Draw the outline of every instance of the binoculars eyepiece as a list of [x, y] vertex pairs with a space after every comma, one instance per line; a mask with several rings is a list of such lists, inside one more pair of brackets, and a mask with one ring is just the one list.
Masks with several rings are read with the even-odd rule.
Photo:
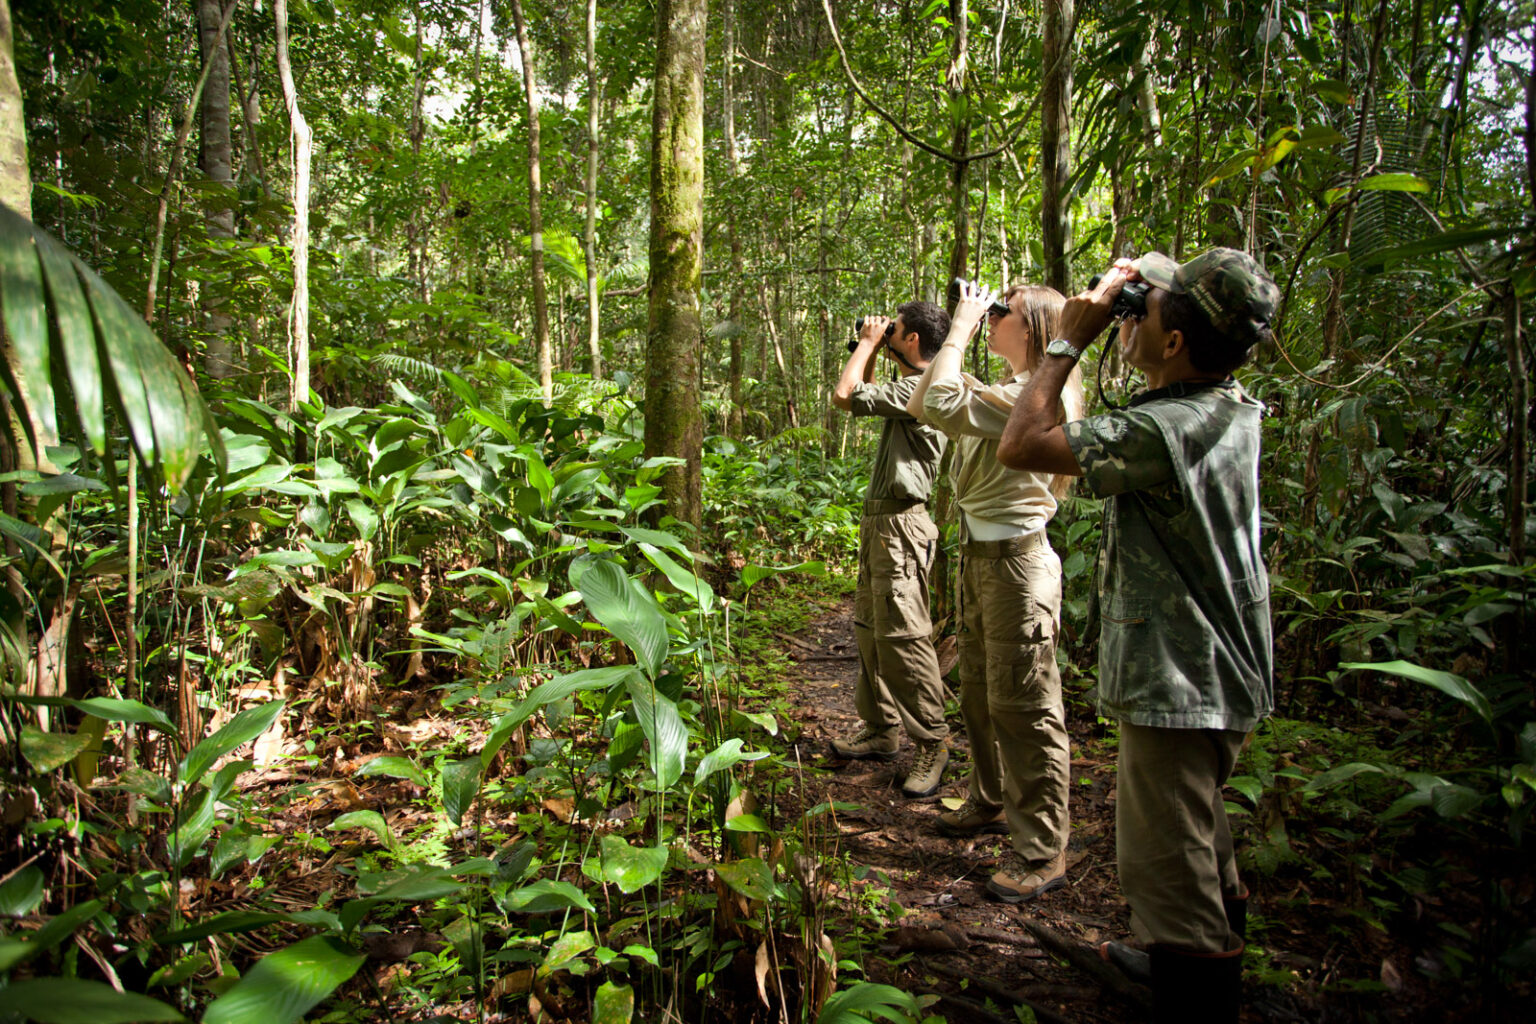
[[[1122, 319], [1128, 316], [1139, 319], [1147, 315], [1146, 297], [1150, 287], [1146, 282], [1127, 282], [1114, 300], [1111, 309], [1111, 315], [1116, 319]], [[1095, 275], [1090, 279], [1088, 287], [1090, 290], [1097, 287], [1103, 275]]]

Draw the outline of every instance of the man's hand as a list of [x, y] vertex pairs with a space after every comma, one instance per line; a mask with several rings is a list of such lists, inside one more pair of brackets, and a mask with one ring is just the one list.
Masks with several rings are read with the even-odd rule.
[[1079, 349], [1086, 349], [1113, 321], [1111, 310], [1114, 300], [1125, 284], [1135, 276], [1134, 264], [1130, 260], [1121, 259], [1101, 277], [1098, 286], [1067, 299], [1062, 311], [1060, 323], [1060, 335]]
[[890, 318], [880, 315], [873, 315], [865, 318], [863, 327], [858, 338], [858, 343], [863, 344], [872, 342], [877, 348], [884, 342], [884, 335], [888, 325], [892, 323]]

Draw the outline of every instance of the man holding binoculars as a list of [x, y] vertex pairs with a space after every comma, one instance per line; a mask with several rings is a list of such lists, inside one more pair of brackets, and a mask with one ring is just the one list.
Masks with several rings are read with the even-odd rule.
[[[948, 760], [948, 727], [944, 718], [944, 691], [931, 635], [928, 582], [940, 535], [925, 508], [945, 445], [945, 435], [916, 421], [906, 410], [920, 375], [949, 333], [950, 317], [932, 302], [914, 301], [902, 305], [895, 320], [875, 315], [864, 320], [832, 397], [833, 405], [856, 416], [880, 416], [883, 425], [860, 520], [859, 570], [853, 622], [861, 661], [854, 702], [864, 726], [852, 737], [831, 742], [834, 755], [846, 759], [895, 760], [899, 747], [898, 724], [912, 738], [915, 748], [912, 766], [901, 788], [908, 797], [925, 797], [937, 792]], [[882, 349], [900, 368], [901, 376], [887, 384], [873, 383], [877, 356]]]

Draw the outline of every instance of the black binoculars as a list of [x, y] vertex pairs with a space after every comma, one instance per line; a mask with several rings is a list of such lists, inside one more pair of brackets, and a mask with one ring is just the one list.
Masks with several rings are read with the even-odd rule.
[[[993, 300], [986, 311], [988, 315], [995, 316], [1000, 319], [1006, 316], [1012, 311], [1003, 298], [999, 296]], [[957, 277], [952, 280], [949, 291], [952, 301], [957, 301], [962, 288], [967, 282], [965, 278]]]
[[[858, 341], [857, 335], [861, 333], [866, 319], [862, 316], [857, 318], [854, 323], [855, 331], [855, 337], [847, 342], [847, 350], [851, 353], [857, 349]], [[887, 324], [882, 336], [882, 342], [888, 342], [895, 333], [895, 320]]]
[[[1147, 315], [1146, 297], [1150, 286], [1144, 282], [1127, 282], [1114, 300], [1111, 309], [1111, 316], [1118, 320], [1128, 316], [1140, 319]], [[1097, 287], [1103, 275], [1095, 275], [1090, 280], [1088, 287], [1091, 290]]]

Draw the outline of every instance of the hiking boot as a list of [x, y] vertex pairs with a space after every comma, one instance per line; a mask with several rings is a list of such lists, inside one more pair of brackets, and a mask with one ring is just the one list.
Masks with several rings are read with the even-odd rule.
[[1003, 868], [994, 874], [987, 884], [987, 891], [994, 898], [1011, 904], [1033, 899], [1065, 885], [1066, 858], [1064, 851], [1049, 863], [1037, 868], [1031, 868], [1025, 860], [1015, 852], [1010, 853]]
[[936, 828], [939, 833], [952, 837], [966, 837], [983, 834], [1007, 834], [1008, 828], [1003, 810], [985, 811], [973, 797], [969, 797], [955, 810], [941, 813], [937, 819]]
[[849, 740], [833, 739], [829, 744], [834, 755], [844, 760], [870, 759], [882, 761], [891, 761], [897, 757], [899, 742], [896, 727], [877, 728], [865, 726]]
[[917, 744], [910, 772], [901, 787], [904, 795], [910, 798], [928, 797], [936, 793], [940, 787], [943, 770], [949, 761], [949, 753], [946, 741], [942, 740]]

